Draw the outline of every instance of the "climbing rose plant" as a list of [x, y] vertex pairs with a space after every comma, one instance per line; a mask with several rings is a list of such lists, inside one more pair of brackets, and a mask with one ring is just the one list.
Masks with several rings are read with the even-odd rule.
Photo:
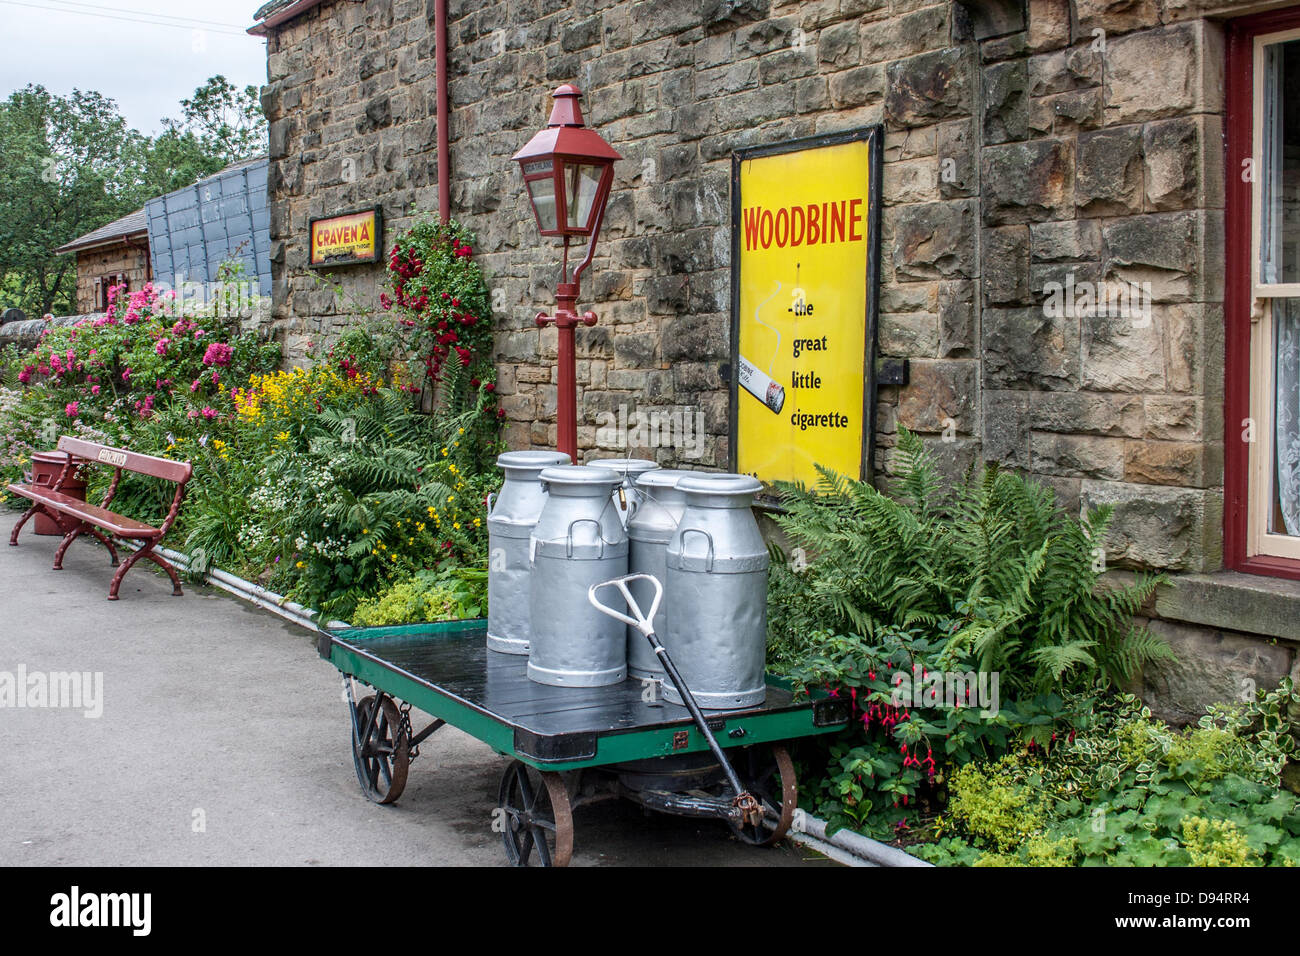
[[472, 233], [455, 221], [444, 224], [426, 216], [398, 236], [390, 251], [387, 268], [388, 289], [380, 294], [380, 307], [394, 315], [399, 330], [418, 370], [422, 366], [426, 385], [446, 389], [464, 383], [471, 389], [493, 391], [492, 328], [488, 291], [481, 268], [473, 259]]

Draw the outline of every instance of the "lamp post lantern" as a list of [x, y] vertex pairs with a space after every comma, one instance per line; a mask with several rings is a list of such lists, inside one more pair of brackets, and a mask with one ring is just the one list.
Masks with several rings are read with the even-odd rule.
[[[591, 264], [611, 186], [614, 162], [622, 158], [597, 132], [586, 128], [578, 101], [582, 91], [567, 83], [553, 91], [554, 105], [546, 128], [538, 133], [512, 158], [519, 163], [540, 235], [563, 238], [563, 253], [554, 314], [539, 313], [535, 319], [539, 327], [553, 322], [558, 330], [557, 449], [577, 461], [577, 427], [574, 329], [579, 323], [593, 327], [598, 317], [592, 312], [576, 313], [581, 273]], [[585, 257], [569, 275], [569, 248], [572, 238], [588, 238]]]

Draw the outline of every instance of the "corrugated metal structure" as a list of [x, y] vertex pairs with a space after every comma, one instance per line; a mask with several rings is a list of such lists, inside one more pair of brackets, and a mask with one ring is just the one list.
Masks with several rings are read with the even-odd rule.
[[271, 285], [267, 160], [263, 157], [236, 164], [191, 186], [154, 199], [145, 205], [154, 278], [179, 287], [182, 282], [214, 282], [221, 263], [232, 258], [243, 261], [249, 277], [257, 276], [260, 295], [270, 295]]

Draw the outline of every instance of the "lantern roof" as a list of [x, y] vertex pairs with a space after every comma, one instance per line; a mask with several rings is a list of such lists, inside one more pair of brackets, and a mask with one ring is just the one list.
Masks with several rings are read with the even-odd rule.
[[556, 154], [571, 157], [611, 161], [623, 159], [598, 133], [585, 127], [578, 100], [582, 92], [575, 86], [566, 83], [553, 92], [555, 102], [547, 128], [534, 135], [526, 145], [512, 157], [519, 162]]

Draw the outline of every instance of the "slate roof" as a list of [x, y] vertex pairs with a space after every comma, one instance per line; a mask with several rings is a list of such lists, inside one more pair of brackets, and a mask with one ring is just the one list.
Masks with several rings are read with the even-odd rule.
[[55, 253], [65, 253], [140, 234], [147, 234], [147, 223], [145, 209], [140, 209], [84, 235], [58, 248]]

